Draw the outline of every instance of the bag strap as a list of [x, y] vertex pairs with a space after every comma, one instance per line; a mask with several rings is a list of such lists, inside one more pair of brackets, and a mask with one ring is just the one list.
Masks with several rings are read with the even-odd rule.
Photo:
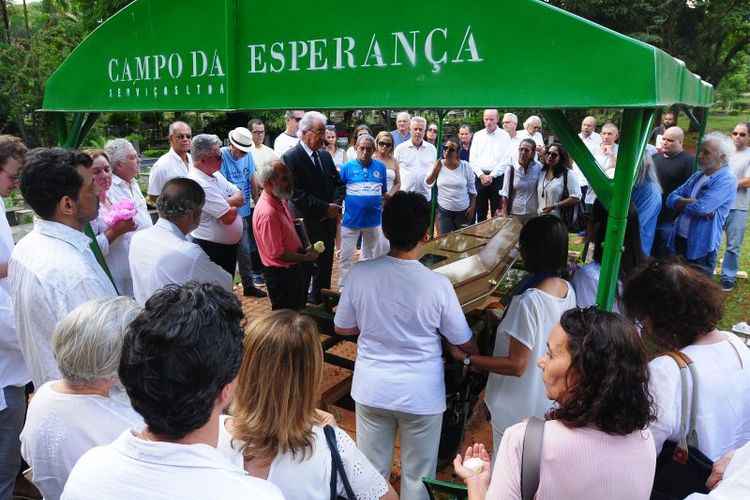
[[734, 342], [739, 342], [739, 339], [734, 338], [733, 334], [727, 334], [726, 336], [728, 342], [735, 352], [737, 356], [739, 364], [741, 369], [744, 369], [744, 363], [741, 355], [737, 346]]
[[540, 470], [545, 421], [537, 417], [531, 417], [527, 420], [527, 424], [524, 435], [521, 470], [521, 491], [523, 500], [532, 500], [538, 489], [540, 478]]
[[355, 500], [356, 498], [343, 466], [343, 463], [338, 450], [335, 432], [332, 426], [326, 425], [324, 428], [324, 433], [331, 455], [332, 462], [331, 473], [330, 490], [331, 500], [336, 500], [338, 497], [337, 489], [338, 475], [340, 475], [348, 500]]
[[[681, 408], [680, 427], [678, 447], [675, 451], [675, 459], [682, 463], [686, 462], [688, 455], [688, 446], [698, 448], [698, 440], [696, 428], [698, 394], [697, 390], [698, 382], [697, 372], [691, 359], [686, 354], [679, 351], [672, 351], [665, 354], [676, 362], [680, 371], [681, 383]], [[692, 377], [692, 393], [688, 395], [688, 379]], [[677, 453], [682, 453], [678, 458]]]
[[507, 197], [508, 201], [508, 205], [507, 210], [508, 214], [510, 216], [512, 208], [514, 194], [514, 183], [515, 171], [515, 167], [512, 163], [509, 167], [509, 174], [508, 195]]
[[571, 196], [570, 195], [568, 189], [568, 170], [566, 167], [563, 172], [563, 190], [561, 194], [561, 200], [564, 200]]

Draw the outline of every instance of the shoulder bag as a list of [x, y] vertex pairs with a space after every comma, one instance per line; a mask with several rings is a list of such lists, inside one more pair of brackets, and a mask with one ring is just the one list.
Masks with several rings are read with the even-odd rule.
[[537, 417], [529, 417], [524, 435], [521, 469], [521, 491], [523, 500], [532, 500], [536, 494], [538, 489], [540, 478], [540, 472], [545, 421]]
[[[331, 463], [330, 496], [331, 500], [355, 500], [356, 498], [345, 471], [341, 457], [338, 450], [335, 432], [332, 426], [326, 425], [324, 428], [325, 438], [331, 454]], [[340, 476], [347, 496], [339, 496], [337, 492], [338, 477]]]
[[[708, 493], [706, 482], [711, 472], [713, 464], [698, 448], [698, 439], [695, 427], [696, 417], [698, 379], [691, 359], [683, 353], [678, 351], [665, 353], [672, 358], [679, 367], [681, 380], [681, 413], [679, 438], [678, 442], [669, 441], [665, 442], [661, 452], [657, 457], [654, 483], [651, 496], [651, 500], [660, 500], [683, 499], [692, 493]], [[692, 377], [693, 384], [692, 391], [692, 396], [688, 394], [688, 377]]]

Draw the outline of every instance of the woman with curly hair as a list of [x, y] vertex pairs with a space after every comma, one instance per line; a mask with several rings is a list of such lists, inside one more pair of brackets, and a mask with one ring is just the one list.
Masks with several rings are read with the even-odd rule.
[[[697, 448], [711, 460], [715, 461], [727, 452], [750, 441], [750, 350], [734, 335], [717, 330], [717, 326], [722, 316], [724, 296], [719, 285], [699, 270], [677, 259], [652, 262], [631, 277], [626, 283], [623, 298], [624, 308], [630, 317], [642, 325], [642, 333], [647, 336], [664, 351], [680, 351], [692, 360], [698, 382], [695, 393]], [[656, 357], [649, 365], [651, 376], [651, 391], [656, 404], [657, 418], [651, 427], [658, 453], [666, 442], [679, 440], [681, 408], [681, 379], [677, 364], [667, 355]], [[693, 377], [689, 377], [688, 394], [692, 394]]]
[[[330, 485], [332, 457], [323, 428], [333, 420], [331, 416], [316, 409], [320, 395], [323, 365], [323, 354], [317, 327], [310, 318], [289, 310], [277, 310], [250, 323], [244, 342], [244, 356], [237, 379], [237, 386], [229, 416], [221, 416], [217, 449], [233, 463], [243, 468], [252, 476], [265, 479], [277, 485], [287, 499], [328, 500], [331, 496]], [[356, 500], [374, 499], [393, 500], [398, 498], [392, 488], [361, 452], [346, 432], [333, 426], [337, 449]], [[338, 496], [347, 494], [340, 474], [336, 486]]]
[[543, 168], [537, 184], [538, 208], [540, 214], [552, 213], [560, 218], [562, 208], [573, 208], [579, 203], [582, 197], [581, 190], [576, 177], [571, 171], [571, 160], [566, 150], [558, 143], [553, 143], [542, 156], [543, 160]]
[[[647, 427], [654, 417], [652, 400], [648, 392], [649, 380], [645, 350], [634, 325], [617, 314], [591, 308], [583, 309], [576, 308], [565, 312], [551, 331], [544, 356], [537, 362], [542, 371], [546, 395], [556, 403], [545, 417], [538, 488], [534, 499], [562, 499], [646, 500], [650, 496], [656, 461], [653, 439]], [[454, 461], [455, 472], [467, 483], [470, 500], [485, 499], [521, 499], [521, 468], [526, 422], [522, 422], [507, 429], [500, 444], [494, 468], [490, 468], [489, 457], [483, 445], [476, 444], [467, 449], [465, 458], [478, 458], [483, 462], [480, 473], [468, 468], [459, 454]]]

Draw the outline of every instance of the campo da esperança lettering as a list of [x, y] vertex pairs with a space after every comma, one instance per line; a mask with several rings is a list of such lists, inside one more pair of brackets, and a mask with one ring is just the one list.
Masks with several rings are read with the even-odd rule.
[[[248, 73], [253, 74], [305, 71], [344, 70], [359, 68], [380, 68], [409, 64], [416, 67], [422, 59], [431, 66], [432, 72], [438, 73], [443, 65], [468, 62], [475, 63], [483, 61], [470, 25], [455, 35], [446, 26], [422, 31], [393, 32], [387, 37], [373, 34], [368, 38], [358, 40], [351, 36], [303, 40], [280, 41], [248, 44]], [[107, 76], [112, 83], [172, 80], [184, 78], [226, 77], [222, 58], [218, 51], [193, 50], [186, 54], [174, 53], [116, 58], [110, 58], [107, 63]]]

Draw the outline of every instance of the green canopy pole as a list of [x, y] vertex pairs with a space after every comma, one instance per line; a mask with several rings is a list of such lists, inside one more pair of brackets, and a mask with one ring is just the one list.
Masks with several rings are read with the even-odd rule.
[[609, 208], [612, 195], [612, 182], [602, 171], [588, 149], [574, 130], [561, 110], [557, 109], [544, 110], [543, 114], [562, 144], [570, 154], [584, 174], [592, 188], [596, 193], [597, 197], [605, 206]]
[[636, 171], [643, 154], [653, 125], [655, 110], [627, 109], [623, 113], [623, 118], [618, 155], [611, 201], [608, 210], [607, 228], [603, 252], [597, 297], [597, 305], [604, 310], [611, 310], [614, 303], [618, 283], [620, 262], [625, 234], [632, 190]]
[[692, 109], [687, 106], [682, 106], [682, 108], [692, 125], [699, 129], [696, 145], [696, 153], [694, 161], [693, 169], [695, 172], [698, 168], [698, 151], [706, 130], [708, 118], [708, 108], [702, 108], [704, 117], [702, 121], [697, 118]]

